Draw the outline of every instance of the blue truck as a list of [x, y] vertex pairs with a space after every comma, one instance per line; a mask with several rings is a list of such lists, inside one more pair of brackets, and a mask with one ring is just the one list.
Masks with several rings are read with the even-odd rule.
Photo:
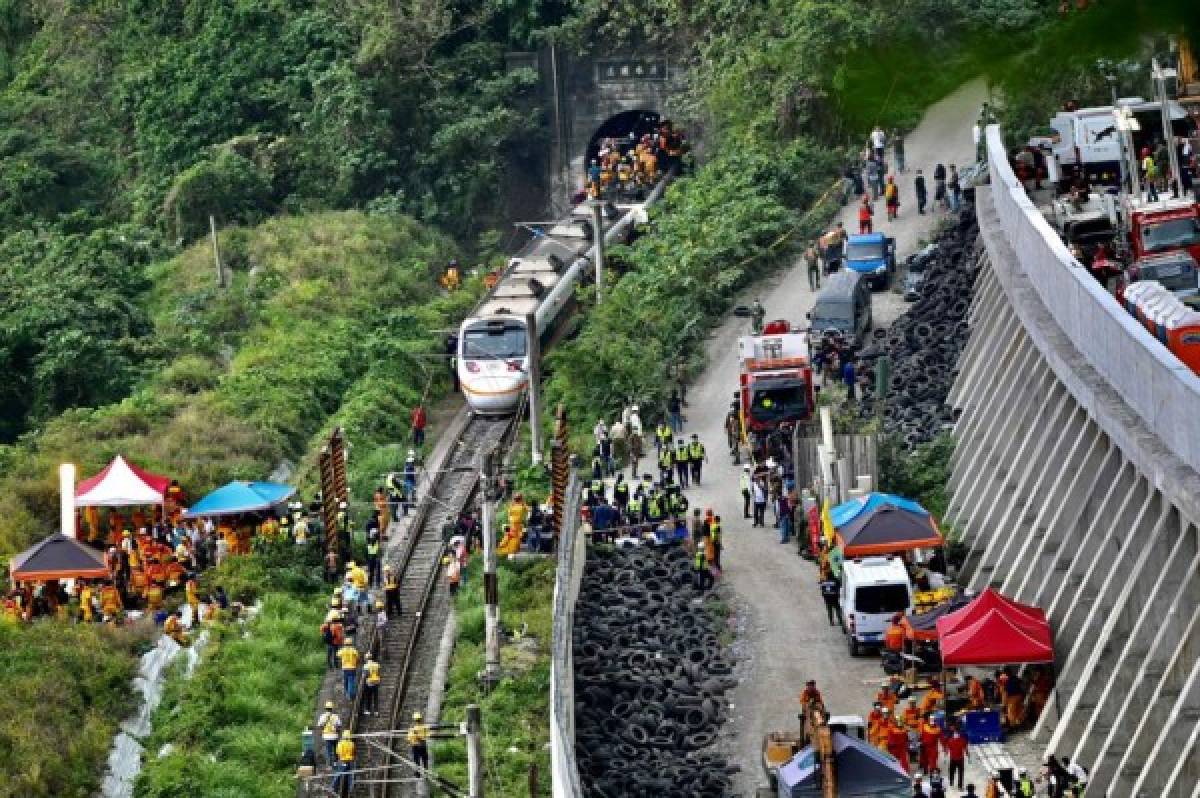
[[896, 270], [895, 255], [895, 239], [880, 233], [849, 235], [845, 248], [844, 263], [846, 268], [858, 272], [873, 289], [882, 289], [887, 287]]

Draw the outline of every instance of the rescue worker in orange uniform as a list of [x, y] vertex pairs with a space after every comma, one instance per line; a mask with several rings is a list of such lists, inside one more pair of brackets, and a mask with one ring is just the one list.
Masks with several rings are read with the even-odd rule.
[[940, 683], [937, 679], [932, 679], [930, 688], [923, 697], [920, 706], [921, 715], [923, 716], [936, 710], [938, 706], [944, 699], [944, 694], [941, 688]]
[[823, 711], [825, 707], [821, 693], [817, 688], [815, 680], [808, 680], [805, 687], [799, 695], [799, 699], [802, 709], [808, 707], [811, 703], [819, 709]]
[[926, 714], [920, 729], [920, 766], [926, 773], [930, 773], [938, 765], [939, 747], [941, 740], [941, 729], [933, 722], [931, 714]]
[[870, 736], [869, 741], [878, 749], [885, 752], [889, 751], [889, 742], [890, 732], [893, 726], [893, 720], [890, 713], [885, 707], [880, 710], [882, 720], [877, 725], [874, 731]]
[[902, 719], [902, 723], [907, 730], [918, 731], [922, 714], [918, 706], [915, 698], [910, 698], [903, 712]]
[[887, 716], [884, 714], [882, 706], [879, 702], [875, 702], [872, 709], [867, 718], [867, 731], [868, 739], [873, 745], [877, 735], [879, 726], [887, 722]]
[[891, 622], [884, 634], [884, 646], [886, 650], [898, 653], [902, 652], [905, 635], [901, 622], [904, 617], [898, 613], [892, 617]]
[[908, 733], [900, 719], [896, 718], [888, 731], [887, 746], [887, 751], [896, 759], [906, 772], [911, 772], [908, 753]]
[[883, 686], [877, 693], [875, 701], [891, 712], [895, 712], [895, 708], [898, 700], [897, 694], [886, 686]]
[[973, 676], [968, 676], [968, 696], [970, 709], [975, 710], [981, 710], [986, 708], [987, 704], [986, 698], [982, 684], [979, 679]]

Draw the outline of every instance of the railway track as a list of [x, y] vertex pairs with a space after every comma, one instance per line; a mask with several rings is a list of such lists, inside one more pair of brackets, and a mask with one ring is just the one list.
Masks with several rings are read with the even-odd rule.
[[504, 418], [470, 417], [421, 501], [405, 540], [388, 562], [400, 577], [402, 610], [400, 618], [390, 620], [386, 634], [378, 641], [373, 626], [365, 649], [377, 651], [382, 667], [377, 711], [369, 715], [362, 712], [361, 693], [354, 703], [350, 729], [360, 741], [357, 768], [360, 772], [351, 794], [357, 798], [397, 798], [418, 794], [412, 768], [395, 755], [407, 758], [408, 747], [403, 734], [393, 732], [407, 727], [414, 711], [424, 712], [442, 630], [450, 608], [450, 597], [440, 577], [444, 526], [455, 522], [458, 513], [470, 505], [478, 486], [481, 453], [492, 446], [507, 447], [520, 414]]

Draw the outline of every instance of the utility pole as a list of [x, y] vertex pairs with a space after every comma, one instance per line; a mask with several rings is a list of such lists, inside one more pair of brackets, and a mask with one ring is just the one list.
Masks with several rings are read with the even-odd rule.
[[214, 216], [209, 214], [210, 232], [216, 271], [217, 283], [218, 288], [225, 288], [225, 282], [223, 268], [220, 255], [218, 239]]
[[1180, 188], [1178, 154], [1176, 148], [1172, 126], [1166, 82], [1168, 78], [1174, 78], [1178, 75], [1176, 69], [1162, 69], [1156, 59], [1152, 59], [1152, 73], [1159, 102], [1165, 145], [1167, 149], [1170, 167], [1170, 182], [1173, 196], [1177, 196]]
[[604, 272], [604, 233], [602, 204], [601, 200], [591, 200], [590, 205], [593, 227], [593, 239], [595, 247], [595, 266], [596, 300], [597, 307], [602, 303], [602, 292]]
[[529, 313], [526, 317], [527, 349], [529, 366], [529, 410], [531, 441], [531, 462], [535, 465], [542, 463], [542, 440], [540, 394], [540, 338], [538, 333], [535, 313]]
[[483, 760], [481, 740], [481, 711], [479, 705], [471, 704], [466, 709], [466, 741], [468, 765], [468, 777], [469, 783], [468, 792], [469, 798], [484, 798]]
[[485, 629], [485, 666], [483, 678], [486, 685], [496, 684], [500, 678], [500, 657], [497, 560], [494, 523], [492, 517], [491, 499], [493, 480], [495, 476], [495, 448], [490, 448], [483, 453], [481, 481], [482, 515], [481, 522], [484, 551]]

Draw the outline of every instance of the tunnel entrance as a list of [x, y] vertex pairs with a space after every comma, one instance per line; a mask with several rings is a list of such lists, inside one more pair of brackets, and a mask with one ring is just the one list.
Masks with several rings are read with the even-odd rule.
[[584, 161], [585, 167], [596, 158], [602, 142], [607, 138], [628, 139], [630, 133], [634, 134], [635, 138], [640, 138], [643, 134], [652, 132], [658, 128], [662, 116], [657, 112], [642, 110], [632, 110], [616, 114], [608, 118], [594, 133], [588, 143]]

